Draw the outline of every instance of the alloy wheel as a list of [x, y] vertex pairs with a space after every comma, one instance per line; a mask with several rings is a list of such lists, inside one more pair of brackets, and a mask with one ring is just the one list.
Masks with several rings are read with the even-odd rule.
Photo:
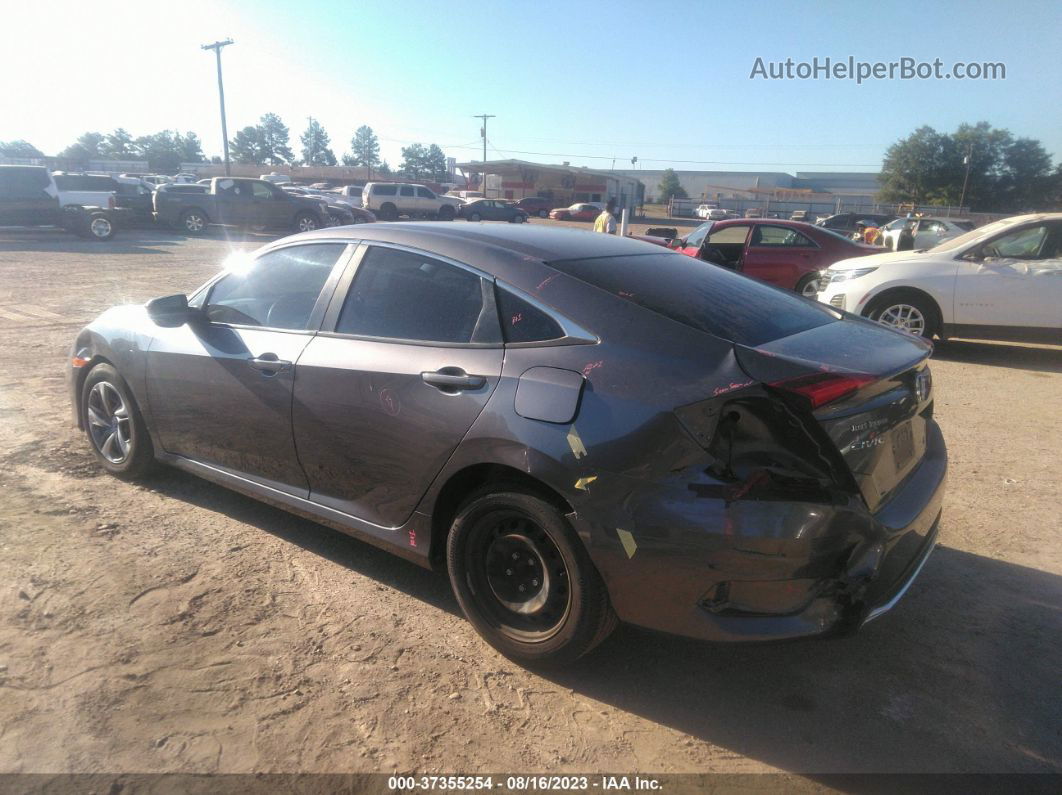
[[94, 237], [101, 239], [105, 239], [110, 236], [112, 229], [111, 223], [108, 219], [101, 217], [97, 217], [92, 220], [89, 228]]
[[86, 410], [90, 436], [95, 447], [100, 454], [113, 464], [122, 464], [129, 455], [132, 447], [132, 423], [129, 409], [117, 388], [107, 381], [101, 381], [93, 386], [89, 393]]
[[203, 230], [205, 224], [202, 217], [197, 214], [190, 214], [185, 217], [185, 227], [190, 232], [197, 233]]
[[802, 296], [815, 299], [820, 291], [820, 279], [811, 279], [802, 287]]
[[318, 226], [316, 221], [312, 218], [308, 216], [302, 216], [298, 222], [298, 228], [300, 232], [307, 232], [316, 230]]
[[920, 336], [924, 334], [926, 327], [926, 321], [922, 312], [916, 307], [909, 304], [897, 304], [885, 308], [881, 313], [877, 321], [881, 324]]

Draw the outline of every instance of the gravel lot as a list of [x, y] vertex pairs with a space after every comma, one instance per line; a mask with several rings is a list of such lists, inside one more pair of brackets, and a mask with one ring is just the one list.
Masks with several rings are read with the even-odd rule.
[[787, 772], [805, 775], [861, 771], [1062, 772], [1062, 513], [1060, 503], [1062, 348], [959, 342], [942, 345], [933, 359], [938, 416], [950, 448], [951, 472], [938, 549], [899, 608], [852, 638], [761, 646], [712, 646], [624, 628], [573, 669], [545, 676], [523, 670], [491, 651], [461, 617], [444, 576], [430, 573], [355, 540], [173, 470], [135, 486], [101, 475], [71, 422], [62, 373], [75, 330], [110, 305], [190, 290], [214, 272], [230, 248], [253, 249], [269, 237], [187, 239], [163, 232], [127, 230], [108, 244], [94, 244], [57, 232], [0, 232], [0, 720], [0, 772], [433, 772]]

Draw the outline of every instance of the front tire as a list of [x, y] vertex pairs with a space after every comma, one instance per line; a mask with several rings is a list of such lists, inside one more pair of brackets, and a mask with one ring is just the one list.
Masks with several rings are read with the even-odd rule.
[[928, 299], [916, 293], [905, 293], [901, 292], [889, 296], [873, 305], [868, 313], [869, 318], [883, 325], [930, 340], [939, 330], [939, 321], [937, 309]]
[[544, 209], [543, 209], [538, 212], [538, 216], [541, 218], [546, 219], [549, 217], [549, 211]]
[[455, 208], [449, 205], [443, 205], [438, 212], [438, 218], [442, 221], [452, 221], [455, 217]]
[[562, 514], [554, 505], [534, 495], [505, 486], [473, 495], [460, 507], [447, 540], [447, 562], [452, 588], [465, 615], [480, 635], [498, 651], [523, 665], [561, 665], [570, 663], [589, 652], [609, 635], [618, 623], [602, 580], [585, 549]]
[[90, 446], [98, 462], [108, 473], [124, 479], [135, 479], [147, 473], [155, 462], [152, 443], [139, 409], [125, 381], [110, 364], [101, 364], [94, 367], [87, 376], [81, 392], [81, 406], [82, 420]]

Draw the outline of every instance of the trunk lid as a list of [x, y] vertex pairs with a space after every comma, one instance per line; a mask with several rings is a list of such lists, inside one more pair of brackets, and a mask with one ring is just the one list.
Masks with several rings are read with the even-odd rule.
[[740, 366], [753, 378], [771, 387], [823, 430], [847, 466], [872, 512], [878, 509], [923, 459], [926, 447], [926, 431], [932, 412], [932, 391], [927, 361], [932, 349], [926, 341], [861, 320], [847, 318], [754, 347], [734, 346]]

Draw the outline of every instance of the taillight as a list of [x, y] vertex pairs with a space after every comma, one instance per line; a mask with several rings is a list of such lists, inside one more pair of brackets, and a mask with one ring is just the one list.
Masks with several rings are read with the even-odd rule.
[[787, 379], [771, 383], [772, 387], [797, 396], [808, 402], [808, 408], [813, 410], [849, 396], [865, 386], [878, 380], [876, 376], [856, 373], [838, 373], [824, 372]]

